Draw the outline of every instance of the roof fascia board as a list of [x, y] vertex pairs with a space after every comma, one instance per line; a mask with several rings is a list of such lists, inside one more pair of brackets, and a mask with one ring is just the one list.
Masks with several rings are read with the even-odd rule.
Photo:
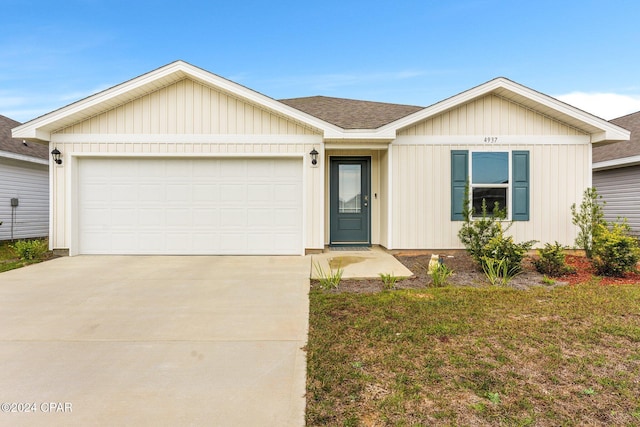
[[339, 132], [340, 128], [288, 106], [273, 99], [202, 69], [182, 61], [176, 61], [165, 66], [142, 75], [66, 106], [14, 128], [11, 135], [15, 138], [34, 139], [49, 141], [51, 137], [50, 132], [42, 131], [42, 127], [49, 125], [64, 117], [78, 113], [85, 109], [92, 107], [157, 80], [175, 74], [193, 78], [201, 82], [209, 84], [247, 100], [261, 105], [293, 119], [309, 125], [323, 131], [334, 131]]
[[503, 77], [499, 77], [481, 85], [466, 91], [384, 126], [380, 130], [394, 129], [395, 131], [431, 117], [490, 93], [498, 89], [505, 89], [509, 91], [574, 118], [594, 127], [601, 129], [601, 132], [592, 137], [592, 143], [607, 140], [629, 140], [630, 132], [603, 119], [599, 118], [542, 93], [521, 85]]
[[637, 156], [633, 156], [615, 159], [593, 163], [592, 167], [593, 171], [598, 171], [603, 170], [623, 167], [636, 165], [640, 163], [640, 155], [635, 155]]
[[0, 150], [0, 158], [4, 158], [38, 164], [47, 165], [49, 164], [48, 160], [38, 158], [30, 156], [14, 153], [9, 152]]

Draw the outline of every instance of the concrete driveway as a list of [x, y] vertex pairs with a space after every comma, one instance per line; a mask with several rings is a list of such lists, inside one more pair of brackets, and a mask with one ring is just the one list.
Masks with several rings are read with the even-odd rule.
[[302, 348], [307, 342], [310, 257], [261, 257], [79, 256], [62, 258], [0, 274], [0, 425], [146, 425], [299, 426], [304, 424], [306, 362]]

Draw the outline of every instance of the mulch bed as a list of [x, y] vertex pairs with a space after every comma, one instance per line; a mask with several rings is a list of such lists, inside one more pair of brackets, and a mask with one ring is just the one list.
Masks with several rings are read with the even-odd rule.
[[[595, 276], [594, 271], [588, 259], [584, 256], [566, 255], [566, 261], [568, 265], [575, 268], [576, 272], [557, 278], [553, 278], [553, 283], [543, 283], [544, 276], [535, 270], [532, 257], [526, 257], [523, 262], [523, 271], [509, 282], [507, 286], [516, 289], [525, 290], [534, 286], [551, 288], [556, 286], [571, 285], [590, 282], [597, 280], [598, 284], [607, 285], [640, 284], [640, 273], [629, 273], [621, 278]], [[484, 273], [468, 254], [463, 251], [456, 251], [449, 255], [444, 255], [444, 264], [453, 270], [453, 274], [447, 281], [447, 285], [452, 286], [481, 287], [490, 286]], [[394, 256], [412, 272], [415, 276], [399, 281], [396, 286], [397, 289], [418, 289], [432, 286], [431, 276], [427, 274], [431, 254], [400, 253]], [[370, 279], [345, 279], [341, 281], [339, 287], [334, 292], [371, 293], [383, 291], [383, 284], [380, 278], [372, 278]]]
[[595, 278], [599, 279], [598, 283], [602, 285], [613, 285], [636, 284], [640, 284], [640, 272], [634, 272], [625, 274], [623, 277], [597, 277], [593, 268], [589, 260], [585, 256], [566, 255], [566, 263], [575, 269], [576, 273], [564, 276], [560, 279], [571, 285], [588, 282], [594, 280]]

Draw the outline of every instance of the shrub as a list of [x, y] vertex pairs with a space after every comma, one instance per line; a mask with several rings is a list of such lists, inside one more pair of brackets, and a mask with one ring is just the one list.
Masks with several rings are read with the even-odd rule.
[[538, 249], [539, 258], [533, 262], [538, 272], [551, 277], [558, 277], [572, 272], [575, 270], [566, 264], [564, 250], [566, 249], [556, 241], [554, 244], [546, 243], [543, 249]]
[[597, 274], [607, 276], [623, 276], [626, 272], [635, 271], [636, 265], [640, 257], [640, 249], [638, 246], [638, 241], [633, 237], [629, 235], [630, 229], [626, 221], [621, 223], [614, 223], [608, 226], [600, 224], [594, 231], [592, 262]]
[[46, 240], [23, 240], [21, 241], [17, 241], [12, 247], [20, 259], [29, 261], [30, 260], [35, 260], [42, 259], [48, 251], [48, 244]]
[[518, 274], [522, 269], [522, 260], [526, 255], [527, 251], [531, 249], [535, 241], [529, 241], [521, 243], [514, 243], [513, 238], [510, 236], [499, 235], [494, 237], [487, 243], [483, 249], [483, 256], [481, 260], [484, 271], [488, 260], [501, 261], [504, 263], [503, 269], [510, 275]]
[[465, 218], [464, 223], [459, 231], [458, 236], [469, 254], [478, 264], [482, 265], [482, 258], [485, 256], [484, 249], [490, 240], [498, 236], [502, 236], [503, 230], [500, 221], [505, 218], [505, 212], [499, 210], [497, 204], [494, 206], [493, 215], [489, 215], [485, 200], [483, 200], [481, 216], [477, 218], [473, 219], [473, 209], [469, 207], [468, 194], [468, 184], [465, 192], [466, 200], [463, 214]]
[[437, 287], [441, 287], [445, 285], [448, 278], [453, 274], [453, 270], [451, 269], [443, 263], [439, 263], [431, 271], [432, 282], [433, 286]]
[[603, 197], [598, 195], [595, 188], [588, 188], [584, 191], [582, 201], [579, 210], [576, 209], [576, 203], [572, 204], [571, 208], [572, 218], [572, 223], [580, 228], [575, 241], [578, 247], [584, 249], [585, 253], [588, 258], [592, 258], [594, 233], [596, 229], [601, 225], [605, 225], [604, 216], [601, 204], [606, 203], [599, 200]]

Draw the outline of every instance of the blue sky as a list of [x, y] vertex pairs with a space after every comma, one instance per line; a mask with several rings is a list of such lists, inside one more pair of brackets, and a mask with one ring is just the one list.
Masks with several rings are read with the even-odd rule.
[[320, 95], [427, 106], [499, 76], [503, 76], [607, 119], [640, 110], [640, 1], [562, 1], [479, 0], [417, 1], [395, 0], [249, 1], [39, 0], [2, 0], [2, 25], [0, 29], [0, 114], [23, 122], [179, 59], [186, 61], [276, 99]]

